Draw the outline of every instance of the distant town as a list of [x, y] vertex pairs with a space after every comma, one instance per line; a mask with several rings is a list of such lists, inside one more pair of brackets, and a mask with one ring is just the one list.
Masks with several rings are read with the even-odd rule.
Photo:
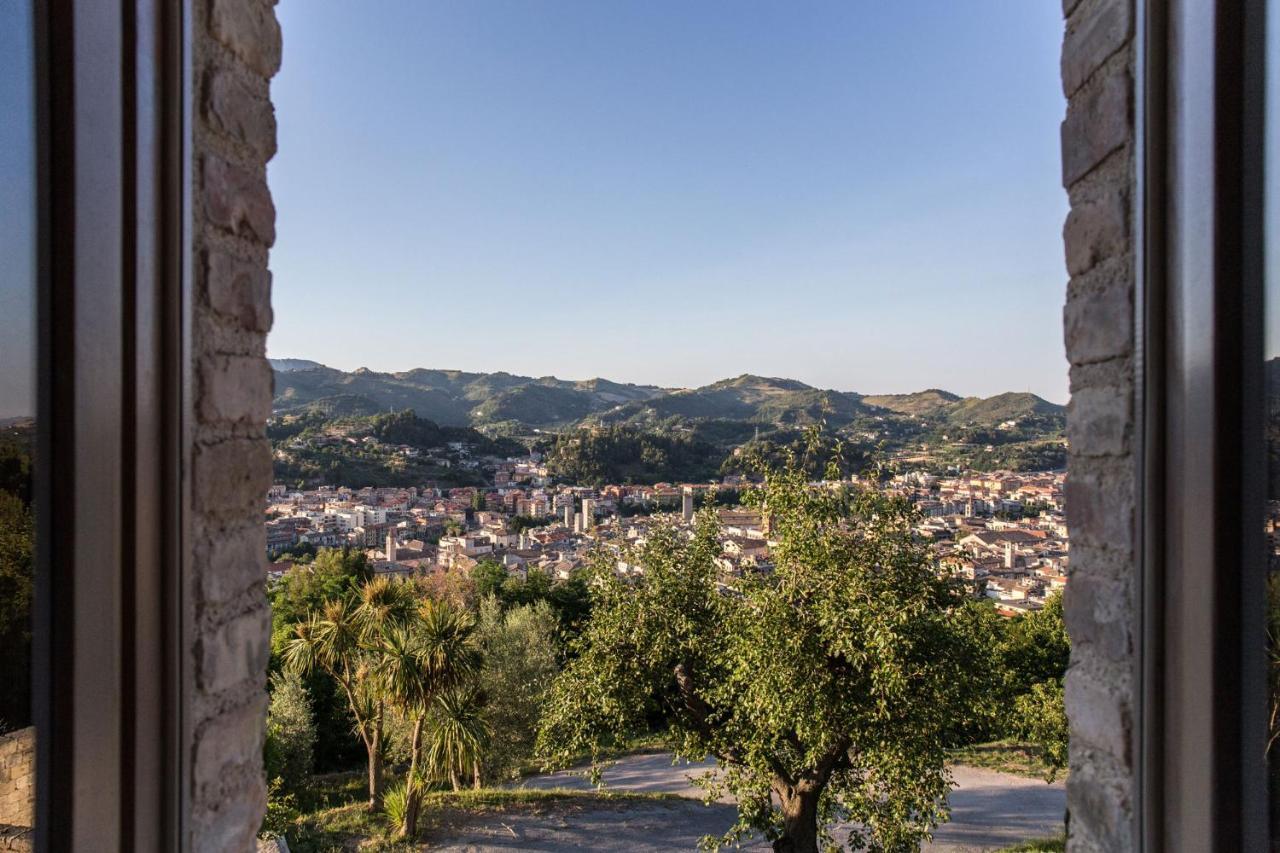
[[[538, 571], [553, 581], [567, 580], [596, 554], [609, 554], [621, 574], [642, 571], [627, 562], [628, 546], [641, 546], [655, 524], [693, 525], [696, 513], [710, 502], [718, 513], [721, 553], [718, 562], [726, 582], [741, 574], [772, 569], [770, 531], [760, 512], [738, 506], [735, 497], [752, 483], [742, 475], [725, 476], [719, 482], [584, 486], [556, 483], [540, 453], [502, 459], [475, 459], [461, 441], [433, 451], [439, 463], [492, 473], [490, 485], [457, 487], [349, 488], [334, 484], [299, 490], [280, 483], [272, 486], [266, 502], [266, 544], [273, 579], [293, 568], [294, 557], [321, 548], [349, 548], [364, 551], [375, 575], [409, 578], [469, 571], [484, 560], [503, 566], [510, 576], [525, 578]], [[915, 470], [874, 479], [866, 475], [849, 475], [847, 483], [902, 494], [919, 509], [918, 535], [932, 543], [939, 570], [970, 582], [975, 595], [991, 598], [1000, 614], [1012, 616], [1042, 607], [1047, 597], [1066, 586], [1069, 543], [1063, 508], [1064, 472], [960, 472], [945, 476]], [[387, 448], [391, 453], [418, 454], [416, 447]]]

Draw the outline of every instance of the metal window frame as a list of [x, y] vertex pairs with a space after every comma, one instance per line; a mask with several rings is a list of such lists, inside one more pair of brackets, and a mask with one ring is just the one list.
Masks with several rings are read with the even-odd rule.
[[1138, 356], [1140, 431], [1140, 626], [1136, 833], [1142, 850], [1235, 851], [1268, 849], [1265, 743], [1265, 558], [1262, 539], [1265, 463], [1262, 408], [1263, 184], [1264, 0], [1147, 0], [1139, 6], [1136, 127], [1138, 134]]
[[186, 849], [186, 681], [187, 569], [190, 278], [190, 0], [35, 0], [38, 248], [37, 569], [34, 626], [34, 716], [37, 728], [36, 851]]

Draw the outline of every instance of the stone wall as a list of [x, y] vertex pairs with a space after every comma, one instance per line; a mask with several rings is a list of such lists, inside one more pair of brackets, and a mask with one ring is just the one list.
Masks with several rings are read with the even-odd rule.
[[265, 672], [269, 648], [270, 615], [265, 593], [265, 535], [262, 516], [263, 500], [271, 481], [271, 453], [264, 433], [272, 396], [272, 374], [265, 357], [265, 336], [272, 322], [268, 252], [275, 238], [275, 211], [266, 181], [266, 164], [277, 148], [275, 119], [268, 86], [281, 61], [281, 33], [270, 0], [195, 0], [193, 7], [193, 271], [192, 348], [195, 415], [192, 455], [192, 561], [189, 579], [193, 625], [189, 664], [193, 673], [191, 767], [192, 851], [250, 851], [267, 802], [261, 761], [265, 722]]
[[1134, 638], [1136, 585], [1136, 465], [1133, 457], [1134, 415], [1134, 204], [1136, 200], [1134, 146], [1134, 11], [1131, 0], [1064, 0], [1066, 27], [1061, 60], [1062, 82], [1069, 103], [1061, 130], [1063, 182], [1071, 202], [1064, 228], [1064, 249], [1069, 280], [1064, 316], [1066, 351], [1070, 366], [1071, 401], [1068, 414], [1069, 470], [1066, 498], [1071, 540], [1070, 580], [1066, 590], [1065, 616], [1074, 647], [1065, 688], [1070, 730], [1069, 851], [1115, 851], [1133, 850], [1133, 780], [1135, 771]]
[[30, 727], [0, 736], [0, 827], [31, 827], [34, 822], [35, 796], [35, 727]]

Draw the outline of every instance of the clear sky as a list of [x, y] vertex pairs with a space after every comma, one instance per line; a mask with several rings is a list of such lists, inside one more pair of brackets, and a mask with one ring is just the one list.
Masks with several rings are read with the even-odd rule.
[[272, 86], [281, 144], [268, 174], [278, 210], [278, 241], [271, 256], [276, 324], [268, 342], [271, 356], [312, 358], [345, 369], [451, 368], [691, 386], [746, 372], [795, 378], [824, 387], [878, 394], [941, 387], [966, 395], [1028, 389], [1060, 403], [1067, 397], [1060, 317], [1065, 285], [1060, 234], [1067, 201], [1060, 185], [1058, 127], [1065, 107], [1059, 84], [1060, 4], [1046, 0], [847, 0], [795, 3], [748, 0], [455, 0], [379, 0], [283, 0], [284, 63]]

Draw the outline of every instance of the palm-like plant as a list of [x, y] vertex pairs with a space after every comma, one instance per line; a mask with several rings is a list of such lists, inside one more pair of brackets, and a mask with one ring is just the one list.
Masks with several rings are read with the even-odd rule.
[[470, 770], [476, 790], [481, 787], [480, 762], [489, 743], [491, 732], [485, 715], [483, 697], [475, 685], [464, 685], [444, 692], [438, 697], [429, 714], [430, 740], [426, 757], [427, 764], [433, 774], [440, 777], [448, 777], [455, 792], [461, 789], [460, 776]]
[[294, 626], [294, 636], [284, 651], [285, 667], [300, 673], [323, 671], [338, 683], [347, 699], [359, 735], [368, 755], [369, 810], [376, 811], [381, 808], [382, 782], [384, 694], [377, 680], [384, 638], [389, 631], [398, 630], [416, 617], [415, 605], [407, 589], [384, 578], [368, 581], [351, 594], [326, 602], [320, 610]]
[[419, 779], [423, 731], [429, 711], [442, 694], [459, 686], [479, 668], [480, 656], [473, 636], [474, 624], [470, 616], [447, 602], [427, 599], [421, 602], [412, 621], [402, 625], [392, 624], [382, 633], [380, 653], [377, 660], [378, 681], [386, 696], [414, 721], [411, 745], [411, 761], [405, 784], [406, 806], [400, 832], [405, 837], [414, 837], [422, 792]]

